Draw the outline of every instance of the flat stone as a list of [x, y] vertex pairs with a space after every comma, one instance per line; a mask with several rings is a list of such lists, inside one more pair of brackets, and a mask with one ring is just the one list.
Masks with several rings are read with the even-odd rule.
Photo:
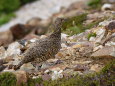
[[95, 57], [104, 58], [111, 58], [115, 57], [115, 47], [113, 46], [106, 46], [101, 49], [95, 52], [91, 55], [91, 57]]

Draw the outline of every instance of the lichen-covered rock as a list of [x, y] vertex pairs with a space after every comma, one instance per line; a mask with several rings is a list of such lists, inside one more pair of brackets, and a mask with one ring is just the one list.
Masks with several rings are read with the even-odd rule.
[[17, 42], [15, 42], [11, 44], [8, 46], [8, 48], [6, 52], [7, 56], [18, 55], [16, 54], [20, 55], [21, 53], [21, 49], [23, 46]]
[[62, 75], [63, 70], [59, 70], [61, 71], [54, 71], [51, 76], [52, 80], [57, 80], [59, 78], [63, 78], [63, 73]]

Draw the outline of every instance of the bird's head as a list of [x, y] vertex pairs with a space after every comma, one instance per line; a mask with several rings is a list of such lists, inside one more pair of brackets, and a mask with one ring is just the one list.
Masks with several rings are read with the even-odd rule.
[[57, 18], [55, 21], [55, 26], [58, 27], [62, 27], [63, 23], [67, 21], [67, 19], [65, 18]]

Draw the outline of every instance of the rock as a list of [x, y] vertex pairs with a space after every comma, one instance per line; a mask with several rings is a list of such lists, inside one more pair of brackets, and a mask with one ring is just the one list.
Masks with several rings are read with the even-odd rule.
[[87, 41], [87, 35], [89, 34], [90, 30], [86, 30], [86, 31], [81, 33], [74, 36], [73, 39], [77, 41], [78, 42]]
[[74, 67], [74, 71], [81, 71], [82, 72], [88, 69], [86, 66], [87, 65], [77, 65]]
[[93, 62], [90, 60], [86, 61], [82, 60], [77, 60], [79, 61], [75, 60], [77, 61], [72, 61], [72, 64], [76, 64], [74, 65], [78, 64], [78, 66], [81, 65], [89, 64]]
[[8, 31], [2, 32], [0, 32], [0, 46], [3, 45], [1, 46], [6, 46], [12, 42], [13, 42], [13, 36], [11, 31], [9, 29]]
[[107, 29], [112, 31], [115, 32], [115, 20], [111, 22], [110, 22], [107, 27]]
[[24, 46], [27, 44], [27, 40], [25, 39], [21, 39], [23, 40], [20, 40], [17, 42]]
[[105, 3], [107, 4], [104, 4], [101, 8], [102, 11], [111, 10], [112, 10], [113, 7], [112, 4]]
[[[96, 33], [96, 37], [93, 37], [93, 40], [89, 39], [92, 41], [96, 43], [97, 41], [97, 43], [101, 42], [101, 41], [103, 38], [105, 34], [105, 29], [102, 27], [98, 27], [94, 29], [93, 32], [94, 33]], [[92, 38], [92, 37], [91, 36], [91, 38]]]
[[72, 46], [73, 49], [80, 48], [83, 46], [81, 44], [77, 44]]
[[33, 26], [20, 24], [15, 24], [17, 25], [12, 26], [10, 29], [12, 33], [15, 40], [17, 39], [21, 39], [31, 32], [33, 30]]
[[57, 58], [63, 58], [65, 55], [64, 56], [63, 52], [59, 52], [54, 56]]
[[61, 47], [63, 48], [67, 48], [67, 45], [65, 43], [61, 43]]
[[94, 52], [102, 48], [104, 46], [100, 45], [96, 47], [94, 47], [93, 52]]
[[105, 44], [105, 45], [110, 46], [115, 46], [115, 42], [110, 41]]
[[115, 0], [107, 0], [111, 3], [115, 3]]
[[26, 63], [28, 64], [23, 64], [20, 68], [20, 70], [27, 71], [31, 70], [35, 70], [35, 67], [30, 63]]
[[22, 39], [28, 41], [35, 38], [37, 39], [41, 38], [37, 35], [33, 34], [29, 34], [27, 35]]
[[0, 65], [4, 64], [4, 60], [2, 59], [0, 59]]
[[21, 53], [21, 48], [23, 48], [23, 46], [17, 42], [15, 42], [11, 44], [8, 46], [8, 48], [6, 52], [7, 56], [18, 55], [22, 54]]
[[40, 18], [35, 17], [27, 21], [27, 24], [33, 26], [42, 26], [46, 27], [50, 24], [51, 20], [52, 19], [47, 19], [43, 20]]
[[99, 72], [102, 68], [102, 66], [101, 68], [99, 64], [95, 64], [91, 66], [90, 70], [92, 71]]
[[112, 21], [110, 21], [105, 20], [101, 22], [100, 21], [99, 26], [106, 26]]
[[37, 41], [39, 39], [36, 38], [34, 38], [29, 41], [32, 43], [33, 43]]
[[115, 38], [115, 33], [112, 34], [112, 31], [109, 32], [110, 36], [109, 34], [105, 39], [102, 40], [100, 44], [102, 44], [104, 46], [109, 44], [109, 47], [112, 43], [114, 46]]
[[16, 85], [19, 86], [21, 86], [22, 83], [27, 83], [28, 77], [27, 73], [24, 71], [17, 71], [13, 73], [16, 75], [17, 82]]
[[59, 78], [63, 78], [63, 73], [62, 75], [63, 70], [58, 71], [60, 72], [56, 71], [54, 71], [51, 76], [52, 81], [53, 80], [57, 80]]
[[54, 65], [54, 63], [48, 63], [46, 62], [41, 65], [41, 69], [49, 68], [49, 67]]
[[46, 81], [49, 81], [51, 78], [51, 76], [47, 74], [43, 74], [45, 75], [42, 75], [42, 79]]
[[46, 33], [48, 29], [47, 27], [40, 26], [36, 26], [35, 29], [36, 29], [35, 34], [39, 35], [43, 35], [46, 34]]
[[81, 47], [79, 51], [80, 56], [83, 57], [90, 57], [91, 53], [92, 55], [93, 47], [89, 46], [86, 47]]
[[59, 64], [52, 66], [47, 69], [51, 71], [53, 71], [51, 72], [56, 71], [65, 70], [68, 66], [64, 64]]
[[66, 9], [67, 12], [75, 9], [82, 9], [86, 8], [86, 3], [85, 5], [83, 1], [77, 1], [73, 3], [68, 7], [67, 11]]
[[4, 72], [15, 72], [15, 70], [11, 69], [7, 69], [7, 68], [2, 71]]
[[40, 39], [46, 38], [48, 36], [44, 35], [42, 35], [41, 34]]
[[5, 53], [6, 55], [5, 49], [2, 45], [0, 48], [0, 59], [6, 58], [5, 57]]
[[46, 74], [48, 74], [52, 72], [53, 71], [51, 71], [48, 69], [43, 72]]
[[66, 43], [68, 35], [63, 33], [61, 33], [61, 43]]
[[113, 46], [106, 46], [101, 49], [95, 52], [91, 55], [91, 57], [98, 58], [115, 58], [115, 47]]
[[1, 65], [0, 66], [0, 72], [4, 70], [6, 67], [7, 66]]
[[39, 25], [42, 20], [43, 19], [35, 17], [27, 21], [27, 24], [30, 25], [35, 26]]

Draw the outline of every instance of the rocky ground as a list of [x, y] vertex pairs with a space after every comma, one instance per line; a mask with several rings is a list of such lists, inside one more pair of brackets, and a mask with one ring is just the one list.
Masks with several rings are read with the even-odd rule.
[[[110, 5], [105, 4], [102, 6], [100, 11], [94, 10], [94, 9], [89, 11], [86, 9], [84, 9], [88, 7], [82, 2], [78, 2], [71, 5], [67, 8], [63, 8], [60, 12], [55, 14], [47, 20], [43, 20], [39, 18], [34, 18], [30, 20], [25, 24], [17, 24], [13, 26], [8, 30], [0, 33], [0, 46], [1, 44], [0, 51], [0, 69], [1, 73], [6, 72], [11, 72], [15, 74], [17, 78], [17, 84], [21, 85], [19, 84], [22, 82], [26, 83], [29, 78], [33, 79], [42, 78], [42, 80], [46, 81], [51, 80], [56, 80], [60, 78], [65, 78], [77, 75], [84, 75], [92, 73], [100, 72], [105, 65], [109, 62], [115, 59], [115, 14], [114, 7], [113, 9], [114, 4], [107, 3]], [[73, 20], [78, 16], [79, 17], [84, 14], [86, 14], [86, 19], [82, 21], [82, 25], [88, 27], [81, 33], [77, 34], [73, 34], [74, 30], [72, 33], [70, 30], [69, 34], [67, 34], [67, 30], [62, 31], [61, 38], [61, 49], [56, 55], [54, 59], [50, 59], [45, 62], [35, 64], [31, 63], [24, 64], [20, 69], [16, 71], [12, 69], [8, 69], [7, 65], [11, 64], [15, 65], [19, 63], [22, 58], [19, 56], [23, 53], [29, 48], [29, 46], [37, 40], [41, 39], [48, 36], [52, 30], [50, 28], [52, 27], [49, 27], [55, 19], [57, 17], [65, 17], [70, 19], [70, 22], [63, 27], [64, 28], [68, 28], [70, 24], [71, 22], [73, 26], [76, 22], [79, 23], [77, 20]], [[35, 85], [38, 86], [43, 86], [41, 85]], [[98, 86], [96, 85], [90, 85], [93, 86]], [[81, 8], [78, 6], [82, 6]], [[109, 86], [113, 86], [115, 85], [111, 85]], [[72, 22], [71, 21], [73, 18]], [[74, 86], [76, 85], [71, 85]]]

